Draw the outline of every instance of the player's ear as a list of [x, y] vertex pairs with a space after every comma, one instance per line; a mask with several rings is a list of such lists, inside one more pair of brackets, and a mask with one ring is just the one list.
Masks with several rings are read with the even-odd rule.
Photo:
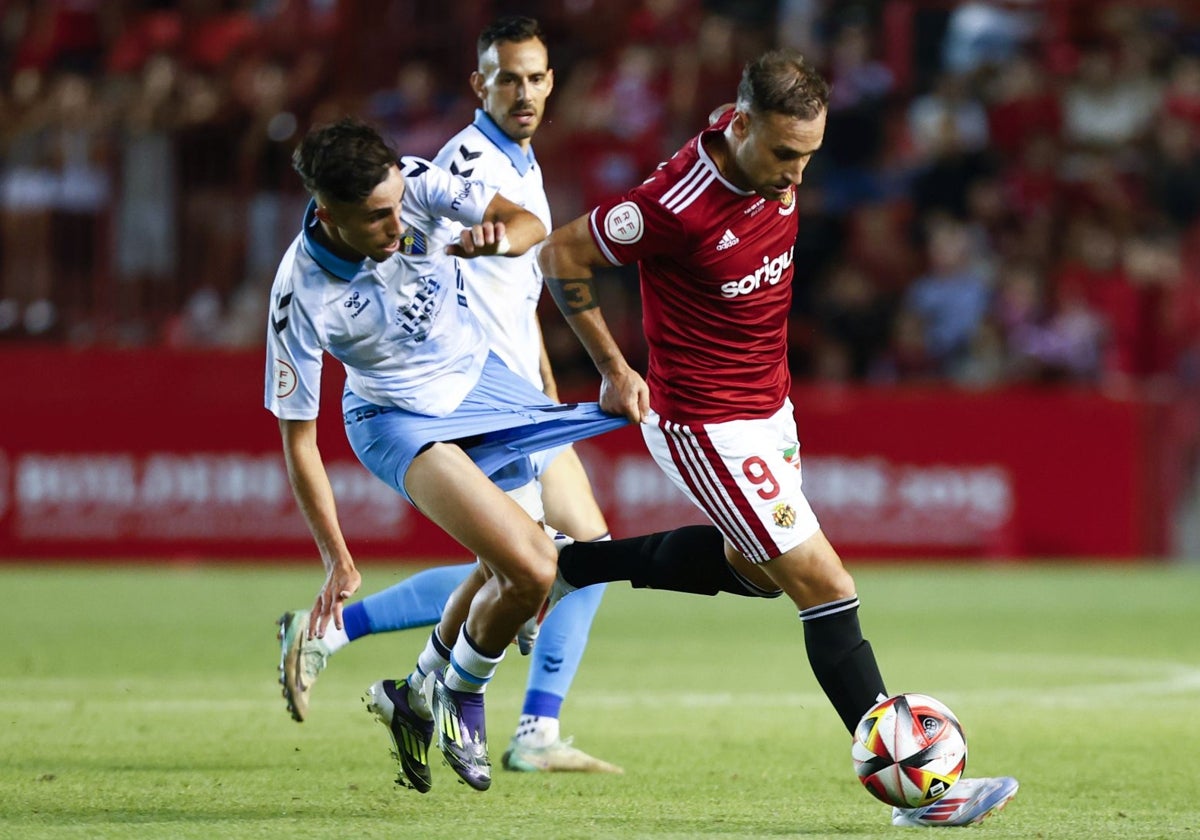
[[483, 74], [478, 71], [472, 71], [469, 81], [472, 89], [479, 100], [482, 101], [485, 99], [485, 78]]
[[314, 212], [314, 216], [322, 223], [331, 224], [333, 223], [332, 217], [329, 210], [324, 206], [318, 204]]
[[740, 110], [735, 110], [730, 125], [735, 137], [739, 140], [744, 140], [749, 133], [750, 123], [750, 118], [749, 114]]

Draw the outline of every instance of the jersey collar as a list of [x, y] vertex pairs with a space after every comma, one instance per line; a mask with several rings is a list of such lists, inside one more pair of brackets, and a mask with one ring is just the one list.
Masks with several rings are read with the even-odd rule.
[[302, 242], [306, 251], [321, 268], [338, 278], [347, 281], [352, 281], [360, 271], [365, 260], [351, 261], [338, 256], [316, 239], [315, 230], [320, 223], [315, 216], [316, 204], [314, 200], [310, 200], [305, 212], [302, 236]]
[[525, 176], [536, 163], [532, 146], [524, 150], [519, 144], [503, 132], [491, 117], [483, 109], [476, 109], [473, 125], [482, 133], [502, 152], [507, 156], [521, 176]]
[[732, 120], [734, 109], [730, 109], [715, 122], [695, 137], [694, 141], [697, 147], [699, 157], [715, 175], [719, 181], [731, 191], [738, 195], [747, 197], [755, 194], [753, 190], [747, 191], [736, 186], [723, 175], [716, 163], [712, 158], [705, 147], [703, 139], [706, 135], [717, 133], [723, 133], [725, 129]]

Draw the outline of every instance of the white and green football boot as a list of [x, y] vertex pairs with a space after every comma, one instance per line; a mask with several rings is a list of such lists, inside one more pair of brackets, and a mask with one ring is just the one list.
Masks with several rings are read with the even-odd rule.
[[590, 755], [572, 745], [571, 739], [556, 739], [547, 745], [536, 747], [523, 743], [514, 737], [502, 757], [502, 766], [507, 770], [519, 772], [572, 772], [620, 774], [624, 772], [621, 767]]
[[322, 639], [308, 640], [309, 610], [298, 610], [285, 613], [278, 621], [279, 631], [277, 637], [281, 643], [281, 658], [279, 668], [282, 693], [287, 702], [287, 708], [294, 720], [301, 723], [306, 719], [309, 705], [309, 693], [321, 672], [325, 669], [330, 653]]

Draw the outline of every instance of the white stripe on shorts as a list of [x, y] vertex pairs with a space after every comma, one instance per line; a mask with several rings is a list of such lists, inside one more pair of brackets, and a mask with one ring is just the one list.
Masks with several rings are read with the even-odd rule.
[[[756, 534], [750, 520], [739, 511], [736, 499], [729, 492], [695, 432], [689, 427], [661, 419], [659, 425], [665, 435], [675, 465], [699, 501], [700, 505], [721, 531], [750, 562], [762, 563], [774, 556], [763, 543], [764, 539], [770, 543], [770, 536]], [[717, 456], [717, 463], [723, 471], [725, 465]]]

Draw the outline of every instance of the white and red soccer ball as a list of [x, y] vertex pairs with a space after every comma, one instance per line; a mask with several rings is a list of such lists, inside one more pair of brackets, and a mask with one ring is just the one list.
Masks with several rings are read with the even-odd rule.
[[941, 702], [925, 695], [909, 693], [896, 695], [879, 702], [865, 713], [855, 730], [852, 747], [852, 757], [858, 777], [869, 792], [884, 803], [902, 808], [917, 808], [933, 803], [944, 796], [961, 775], [966, 765], [967, 746], [962, 727], [953, 712]]

